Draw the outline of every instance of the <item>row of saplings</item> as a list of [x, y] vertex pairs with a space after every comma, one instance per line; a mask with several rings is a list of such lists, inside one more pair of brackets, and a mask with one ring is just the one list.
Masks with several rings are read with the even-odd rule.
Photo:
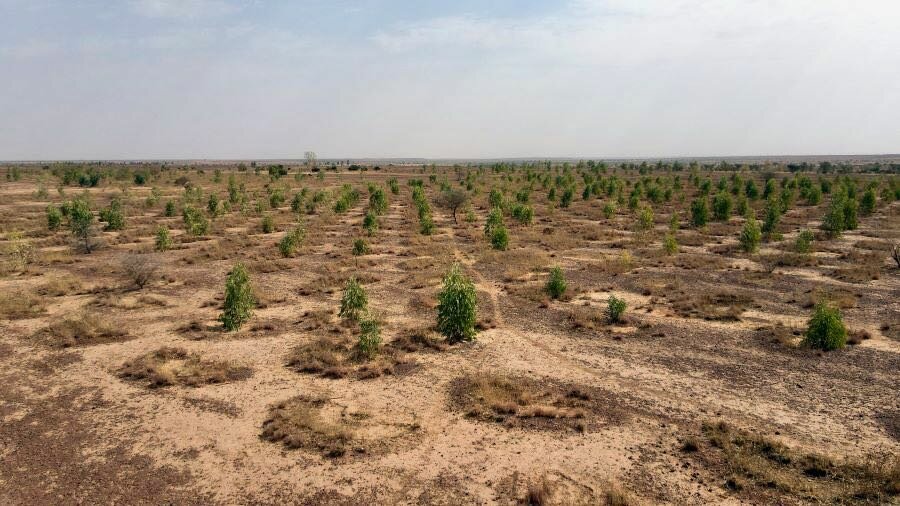
[[[437, 330], [452, 343], [474, 340], [476, 334], [477, 304], [476, 290], [473, 281], [463, 274], [459, 264], [455, 263], [444, 277], [438, 297], [437, 316]], [[355, 278], [350, 278], [346, 284], [340, 304], [339, 317], [359, 322], [358, 352], [366, 358], [373, 358], [378, 352], [381, 345], [380, 326], [377, 319], [368, 310], [368, 296]], [[248, 272], [244, 265], [239, 262], [227, 276], [223, 313], [218, 317], [227, 331], [237, 331], [251, 316], [255, 303], [255, 299]], [[825, 350], [833, 350], [845, 347], [848, 333], [839, 310], [823, 300], [816, 304], [813, 315], [809, 322], [803, 343], [809, 347]], [[559, 267], [553, 267], [544, 289], [551, 298], [558, 299], [564, 295], [567, 285], [563, 272]], [[624, 300], [611, 295], [608, 300], [607, 317], [610, 323], [620, 322], [627, 306]]]

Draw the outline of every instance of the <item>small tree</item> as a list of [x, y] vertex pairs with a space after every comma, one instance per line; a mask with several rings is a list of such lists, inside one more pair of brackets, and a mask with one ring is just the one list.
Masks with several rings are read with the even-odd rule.
[[874, 187], [869, 187], [865, 192], [861, 198], [859, 208], [860, 212], [863, 216], [867, 216], [871, 215], [874, 211], [876, 206], [877, 198], [876, 193]]
[[183, 210], [182, 214], [186, 230], [189, 234], [196, 236], [200, 236], [207, 233], [209, 226], [209, 222], [202, 212], [191, 206], [186, 206]]
[[649, 231], [653, 228], [654, 224], [654, 218], [652, 208], [646, 206], [638, 213], [637, 222], [637, 230], [640, 232], [645, 232]]
[[493, 228], [491, 235], [491, 244], [494, 250], [504, 251], [508, 249], [509, 235], [506, 226], [502, 224]]
[[612, 218], [616, 211], [616, 206], [612, 201], [607, 201], [604, 205], [602, 211], [605, 218], [608, 219]]
[[305, 231], [302, 226], [298, 226], [289, 232], [279, 241], [278, 246], [279, 250], [283, 257], [293, 257], [296, 253], [297, 249], [305, 237]]
[[691, 211], [692, 223], [694, 227], [699, 228], [703, 227], [708, 223], [709, 213], [707, 201], [706, 197], [701, 197], [694, 200], [691, 205]]
[[503, 226], [503, 217], [502, 212], [500, 208], [494, 207], [496, 208], [492, 208], [488, 215], [484, 228], [484, 233], [486, 237], [491, 238], [493, 234], [495, 228]]
[[49, 231], [54, 231], [58, 230], [61, 224], [62, 220], [62, 213], [59, 208], [51, 204], [47, 208], [47, 222]]
[[370, 248], [367, 242], [363, 238], [359, 238], [354, 241], [352, 253], [355, 256], [360, 256], [368, 254], [370, 252]]
[[556, 266], [551, 269], [548, 281], [545, 287], [545, 290], [552, 299], [558, 299], [565, 293], [567, 286], [564, 275], [560, 267]]
[[125, 256], [122, 262], [123, 270], [128, 278], [134, 282], [138, 289], [142, 289], [148, 283], [149, 283], [159, 269], [159, 264], [147, 254], [136, 254], [132, 253]]
[[106, 222], [104, 229], [107, 230], [122, 230], [125, 226], [125, 218], [123, 209], [120, 200], [116, 198], [111, 201], [108, 207], [100, 211], [100, 220]]
[[263, 233], [267, 234], [271, 233], [275, 231], [275, 225], [274, 220], [272, 216], [267, 214], [262, 218], [261, 226]]
[[238, 263], [227, 276], [225, 294], [225, 299], [223, 313], [218, 317], [227, 331], [237, 331], [244, 323], [249, 320], [256, 302], [253, 293], [248, 272], [242, 263]]
[[68, 203], [66, 207], [69, 227], [76, 240], [80, 241], [83, 248], [86, 253], [90, 253], [94, 248], [94, 230], [93, 226], [94, 216], [86, 200], [79, 198]]
[[675, 234], [670, 232], [671, 233], [667, 233], [663, 241], [663, 248], [664, 252], [668, 255], [672, 255], [678, 252], [678, 244], [676, 239]]
[[367, 311], [368, 304], [368, 300], [366, 292], [358, 282], [355, 277], [351, 277], [346, 283], [343, 295], [340, 304], [339, 316], [347, 320], [358, 321], [362, 315]]
[[741, 246], [744, 252], [749, 253], [754, 253], [758, 251], [761, 238], [761, 232], [759, 223], [753, 216], [748, 216], [743, 227], [739, 238]]
[[[457, 211], [467, 203], [468, 199], [468, 195], [465, 191], [457, 189], [451, 189], [441, 192], [437, 199], [438, 204], [451, 210], [454, 221], [454, 224], [458, 224], [457, 217]], [[491, 195], [493, 196], [493, 191]]]
[[455, 263], [444, 278], [442, 284], [442, 288], [438, 295], [437, 320], [437, 328], [450, 342], [469, 341], [474, 340], [476, 335], [475, 326], [477, 315], [477, 297], [475, 287], [471, 280], [462, 274], [459, 263]]
[[360, 331], [358, 342], [358, 349], [361, 356], [367, 359], [373, 359], [378, 352], [381, 344], [380, 326], [377, 320], [369, 316], [365, 316], [359, 321]]
[[626, 308], [626, 301], [611, 294], [608, 299], [607, 310], [607, 317], [609, 322], [614, 323], [622, 322], [621, 321]]
[[173, 243], [169, 229], [164, 225], [160, 225], [157, 229], [155, 241], [155, 246], [156, 250], [161, 251], [166, 251], [172, 248]]
[[846, 339], [847, 331], [843, 323], [841, 313], [837, 308], [829, 306], [825, 301], [820, 301], [815, 306], [814, 313], [809, 322], [805, 337], [803, 343], [808, 346], [827, 351], [843, 348], [846, 343]]
[[731, 213], [733, 206], [733, 201], [730, 195], [726, 191], [721, 191], [713, 197], [713, 208], [714, 218], [718, 221], [727, 221]]
[[366, 231], [369, 236], [373, 236], [375, 234], [379, 227], [378, 219], [376, 213], [371, 210], [366, 212], [363, 221], [363, 227]]
[[798, 235], [796, 239], [795, 245], [795, 249], [797, 253], [804, 254], [809, 254], [812, 249], [812, 243], [814, 239], [813, 232], [807, 229], [803, 229]]
[[166, 202], [166, 203], [164, 211], [164, 216], [167, 217], [174, 217], [176, 214], [176, 206], [174, 202], [170, 200]]

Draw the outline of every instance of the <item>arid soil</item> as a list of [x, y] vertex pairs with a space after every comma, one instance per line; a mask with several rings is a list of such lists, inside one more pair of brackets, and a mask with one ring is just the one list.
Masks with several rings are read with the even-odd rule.
[[[736, 213], [698, 229], [690, 225], [690, 204], [699, 191], [681, 171], [682, 188], [669, 201], [653, 204], [653, 230], [637, 231], [635, 213], [622, 203], [608, 219], [603, 212], [607, 194], [582, 199], [580, 176], [571, 206], [550, 205], [547, 189], [536, 183], [530, 197], [535, 222], [525, 226], [506, 214], [510, 249], [495, 251], [483, 233], [491, 187], [501, 189], [510, 201], [526, 183], [524, 169], [390, 167], [362, 172], [324, 171], [322, 178], [295, 167], [281, 179], [231, 166], [176, 168], [106, 166], [110, 174], [95, 187], [62, 186], [48, 170], [24, 170], [19, 180], [0, 180], [0, 220], [5, 254], [0, 293], [0, 504], [698, 504], [853, 502], [888, 503], [900, 501], [900, 279], [890, 249], [900, 238], [900, 203], [879, 199], [875, 212], [835, 239], [818, 230], [830, 196], [815, 206], [796, 198], [777, 226], [782, 239], [764, 240], [758, 253], [743, 253], [737, 243], [745, 219]], [[448, 345], [434, 329], [440, 279], [456, 261], [478, 289], [478, 333], [475, 342]], [[99, 248], [82, 253], [66, 226], [48, 231], [46, 209], [85, 193], [96, 213], [116, 197], [125, 205], [125, 229], [112, 232], [94, 222]], [[367, 363], [351, 356], [358, 329], [337, 316], [343, 285], [352, 275], [361, 281], [385, 342], [378, 357]], [[250, 320], [237, 332], [224, 332], [220, 323], [226, 275], [238, 261], [247, 265], [258, 303]], [[840, 308], [851, 342], [841, 350], [821, 352], [800, 344], [815, 303], [825, 297]], [[186, 233], [181, 211], [191, 198], [205, 215], [211, 192], [226, 202], [228, 176], [244, 186], [245, 209], [219, 210], [205, 235]], [[435, 232], [422, 236], [408, 180], [420, 178], [433, 210]], [[372, 236], [362, 228], [371, 182], [384, 188], [389, 204]], [[470, 208], [453, 213], [439, 203], [442, 181], [456, 188], [471, 172]], [[159, 267], [142, 289], [136, 286], [122, 262], [136, 251], [151, 256]], [[561, 266], [569, 287], [559, 300], [550, 299], [543, 289], [551, 267]], [[306, 234], [294, 257], [283, 257], [276, 244], [300, 222]], [[362, 197], [345, 212], [334, 212], [334, 201], [342, 184], [350, 184]], [[678, 252], [667, 256], [661, 247], [673, 211], [678, 211]], [[610, 293], [627, 301], [624, 322], [611, 324], [604, 314]], [[805, 227], [816, 233], [811, 254], [792, 253], [795, 236]], [[171, 229], [173, 249], [156, 253], [153, 242], [159, 224]], [[352, 243], [359, 237], [369, 242], [370, 254], [354, 256]], [[291, 198], [303, 188], [309, 188], [300, 212], [291, 210]], [[268, 194], [283, 187], [286, 199], [271, 210]], [[620, 168], [617, 177], [630, 185], [644, 176]], [[337, 363], [308, 366], [327, 349]], [[858, 187], [889, 177], [860, 173]], [[324, 198], [310, 213], [305, 206], [320, 189]], [[263, 215], [274, 217], [275, 231], [263, 233]], [[733, 173], [700, 170], [714, 182]], [[764, 187], [761, 171], [740, 172]], [[765, 200], [748, 203], [762, 220]], [[149, 173], [143, 185], [132, 182], [133, 171]], [[202, 196], [186, 196], [185, 184], [201, 189]], [[178, 207], [173, 217], [163, 216], [169, 200]], [[793, 173], [774, 171], [779, 182]]]

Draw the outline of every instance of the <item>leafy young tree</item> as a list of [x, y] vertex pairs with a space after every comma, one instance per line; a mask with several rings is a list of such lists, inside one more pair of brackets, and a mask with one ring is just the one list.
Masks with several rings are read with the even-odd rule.
[[155, 246], [156, 250], [161, 251], [166, 251], [172, 248], [173, 244], [169, 229], [164, 225], [160, 225], [157, 229], [155, 240]]
[[731, 213], [733, 206], [733, 202], [731, 197], [727, 192], [721, 191], [713, 197], [713, 210], [714, 218], [718, 221], [727, 221]]
[[110, 203], [108, 207], [100, 211], [100, 220], [106, 222], [104, 229], [107, 230], [122, 230], [125, 226], [125, 220], [124, 213], [121, 202], [118, 198], [114, 198]]
[[876, 188], [870, 187], [864, 193], [860, 201], [859, 212], [864, 216], [869, 216], [874, 212], [877, 200], [875, 189]]
[[675, 234], [670, 232], [671, 233], [667, 233], [663, 241], [663, 249], [667, 255], [672, 255], [678, 252], [678, 244], [676, 239]]
[[807, 229], [803, 229], [798, 235], [796, 239], [795, 245], [795, 249], [797, 253], [804, 254], [809, 254], [812, 249], [812, 243], [814, 239], [813, 233]]
[[83, 249], [86, 253], [90, 253], [94, 248], [94, 230], [93, 226], [94, 216], [86, 199], [79, 198], [69, 202], [66, 206], [68, 222], [69, 227], [73, 235], [81, 244]]
[[378, 219], [376, 213], [371, 210], [366, 212], [364, 217], [362, 226], [366, 231], [369, 236], [373, 236], [379, 227]]
[[607, 317], [609, 322], [613, 323], [617, 323], [621, 321], [626, 308], [626, 301], [611, 294], [608, 299], [607, 308]]
[[170, 200], [165, 204], [164, 215], [166, 217], [174, 217], [176, 214], [176, 207], [174, 202]]
[[360, 317], [367, 311], [368, 303], [368, 298], [366, 293], [355, 277], [350, 277], [346, 283], [343, 295], [340, 303], [339, 316], [345, 319], [355, 321], [359, 321]]
[[556, 266], [551, 269], [549, 277], [546, 285], [545, 290], [552, 299], [559, 299], [565, 293], [567, 286], [564, 275], [560, 267]]
[[352, 253], [355, 256], [360, 256], [368, 254], [370, 252], [370, 248], [367, 242], [363, 238], [359, 238], [354, 241]]
[[815, 348], [827, 351], [839, 349], [845, 346], [847, 333], [846, 328], [843, 323], [840, 311], [836, 308], [829, 305], [824, 301], [819, 301], [815, 306], [814, 313], [809, 322], [805, 337], [803, 341], [805, 345]]
[[62, 221], [62, 213], [59, 208], [51, 204], [47, 208], [47, 219], [48, 229], [51, 231], [55, 231], [59, 229]]
[[261, 228], [263, 233], [267, 234], [271, 233], [275, 231], [275, 225], [274, 220], [272, 216], [267, 213], [263, 218], [261, 224]]
[[293, 257], [296, 253], [299, 246], [305, 237], [305, 230], [302, 226], [298, 226], [290, 231], [279, 241], [278, 246], [280, 252], [283, 257]]
[[380, 332], [380, 326], [377, 320], [369, 316], [365, 316], [359, 321], [360, 331], [357, 345], [361, 356], [367, 359], [372, 359], [377, 355], [382, 342]]
[[183, 210], [182, 215], [186, 230], [190, 235], [199, 236], [206, 234], [208, 232], [209, 222], [202, 212], [192, 206], [186, 206]]
[[475, 326], [477, 315], [477, 297], [474, 283], [462, 273], [460, 265], [455, 263], [444, 278], [442, 284], [442, 288], [438, 295], [437, 320], [437, 328], [450, 342], [469, 341], [474, 340], [476, 335]]
[[509, 236], [507, 228], [501, 223], [500, 225], [493, 228], [491, 234], [491, 244], [493, 249], [503, 251], [508, 249]]
[[759, 223], [753, 216], [748, 216], [743, 227], [739, 238], [741, 246], [744, 252], [749, 253], [754, 253], [758, 251], [762, 235]]
[[256, 303], [253, 293], [248, 272], [242, 263], [238, 263], [227, 276], [225, 292], [225, 299], [223, 313], [218, 317], [227, 331], [237, 331], [244, 323], [249, 320]]
[[694, 200], [691, 205], [691, 209], [692, 223], [694, 227], [699, 228], [703, 227], [708, 223], [709, 213], [706, 197], [701, 197]]
[[[438, 204], [451, 210], [454, 221], [454, 225], [458, 223], [457, 218], [457, 211], [464, 206], [468, 201], [468, 194], [464, 191], [457, 189], [451, 189], [441, 192], [438, 198]], [[502, 199], [502, 194], [500, 198]]]

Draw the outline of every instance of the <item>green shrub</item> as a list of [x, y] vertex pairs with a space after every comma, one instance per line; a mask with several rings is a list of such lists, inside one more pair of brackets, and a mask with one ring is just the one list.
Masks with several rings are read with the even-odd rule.
[[68, 225], [74, 237], [80, 242], [82, 247], [85, 252], [90, 253], [94, 248], [94, 230], [93, 226], [94, 216], [86, 199], [78, 198], [67, 203], [64, 208], [68, 221]]
[[809, 254], [812, 249], [812, 243], [814, 240], [814, 234], [809, 229], [803, 229], [798, 235], [795, 242], [795, 249], [797, 253], [804, 254]]
[[560, 267], [556, 266], [551, 269], [549, 277], [546, 285], [545, 290], [552, 299], [559, 299], [565, 293], [567, 286], [564, 275]]
[[652, 209], [648, 206], [646, 206], [638, 213], [637, 222], [637, 230], [640, 232], [644, 232], [652, 230], [654, 223], [654, 217]]
[[767, 202], [764, 213], [764, 218], [761, 230], [767, 236], [771, 236], [777, 233], [777, 228], [782, 214], [780, 205], [775, 199], [769, 199]]
[[47, 219], [48, 229], [51, 231], [55, 231], [59, 229], [61, 225], [62, 219], [62, 213], [59, 208], [51, 204], [47, 208]]
[[360, 256], [365, 255], [370, 253], [370, 248], [367, 242], [363, 238], [359, 238], [354, 241], [352, 253], [355, 256]]
[[432, 216], [430, 212], [420, 215], [420, 233], [427, 236], [432, 234], [434, 229], [434, 225]]
[[368, 300], [366, 292], [358, 282], [355, 277], [351, 277], [346, 283], [343, 295], [340, 303], [339, 316], [345, 319], [355, 321], [359, 321], [360, 317], [367, 311], [368, 304]]
[[450, 342], [469, 341], [473, 340], [476, 334], [475, 327], [477, 316], [477, 297], [475, 287], [471, 280], [462, 274], [460, 266], [457, 262], [451, 268], [443, 280], [441, 290], [438, 295], [437, 320], [437, 328]]
[[742, 250], [747, 253], [754, 253], [758, 251], [762, 235], [759, 223], [754, 217], [748, 216], [741, 231], [739, 239]]
[[176, 206], [174, 202], [170, 200], [165, 204], [164, 215], [166, 217], [174, 217], [176, 214]]
[[874, 211], [877, 203], [877, 198], [875, 188], [869, 187], [865, 192], [862, 197], [860, 201], [859, 211], [863, 216], [867, 216], [871, 215]]
[[155, 246], [156, 250], [161, 251], [166, 251], [172, 248], [173, 243], [169, 229], [164, 225], [160, 225], [157, 229], [155, 240]]
[[691, 205], [691, 209], [692, 225], [697, 228], [703, 227], [707, 224], [709, 217], [709, 211], [706, 197], [701, 197], [694, 200]]
[[672, 255], [677, 253], [679, 247], [676, 239], [675, 234], [670, 232], [671, 233], [667, 233], [663, 241], [663, 248], [664, 252], [668, 255]]
[[569, 187], [564, 190], [562, 195], [560, 199], [560, 208], [568, 208], [570, 205], [574, 197], [574, 192], [573, 188]]
[[108, 207], [100, 211], [100, 220], [106, 222], [104, 229], [107, 230], [122, 230], [125, 226], [125, 217], [120, 199], [114, 198], [110, 203]]
[[358, 349], [361, 356], [370, 359], [374, 358], [378, 353], [381, 344], [380, 325], [376, 319], [366, 316], [359, 321], [360, 331], [358, 342]]
[[495, 228], [503, 226], [503, 217], [501, 209], [497, 207], [493, 207], [489, 213], [484, 227], [484, 233], [486, 237], [491, 238], [493, 235]]
[[602, 211], [605, 218], [608, 219], [612, 218], [616, 211], [616, 205], [611, 201], [607, 201], [604, 205]]
[[489, 204], [491, 208], [502, 208], [503, 204], [503, 194], [498, 188], [492, 188], [489, 194]]
[[206, 234], [209, 228], [209, 222], [202, 212], [192, 206], [186, 206], [182, 213], [186, 231], [190, 234], [196, 236], [200, 236]]
[[219, 215], [220, 209], [220, 203], [218, 195], [212, 192], [208, 198], [207, 209], [209, 215], [215, 217]]
[[511, 213], [513, 217], [523, 225], [529, 225], [533, 223], [534, 214], [534, 210], [531, 206], [524, 204], [516, 204], [513, 208]]
[[494, 250], [504, 251], [508, 249], [509, 236], [506, 226], [502, 224], [493, 228], [491, 235], [491, 244]]
[[400, 187], [398, 182], [396, 178], [392, 178], [387, 182], [393, 195], [398, 195], [400, 191]]
[[293, 257], [296, 253], [299, 246], [305, 237], [305, 230], [302, 226], [298, 226], [289, 232], [279, 241], [278, 246], [280, 252], [283, 257]]
[[248, 272], [242, 263], [238, 263], [227, 276], [225, 292], [225, 299], [223, 313], [218, 317], [227, 331], [237, 331], [251, 317], [255, 302]]
[[366, 212], [363, 221], [363, 228], [365, 229], [369, 236], [373, 236], [379, 227], [378, 219], [376, 213], [371, 209]]
[[609, 322], [614, 323], [620, 322], [626, 309], [626, 302], [622, 299], [618, 298], [611, 294], [608, 299], [607, 310], [607, 317]]
[[820, 301], [815, 306], [814, 313], [809, 322], [803, 343], [813, 348], [820, 349], [828, 351], [843, 348], [846, 343], [846, 339], [847, 331], [843, 323], [839, 309], [830, 306], [824, 301]]
[[273, 217], [268, 214], [263, 217], [261, 224], [261, 228], [263, 233], [267, 234], [271, 233], [275, 231], [275, 223]]
[[718, 221], [727, 221], [731, 213], [733, 206], [733, 201], [730, 195], [726, 192], [723, 191], [716, 194], [713, 198], [713, 203], [712, 203], [714, 218]]
[[369, 202], [369, 208], [377, 215], [382, 215], [387, 211], [388, 205], [386, 194], [382, 188], [378, 187], [371, 192]]

